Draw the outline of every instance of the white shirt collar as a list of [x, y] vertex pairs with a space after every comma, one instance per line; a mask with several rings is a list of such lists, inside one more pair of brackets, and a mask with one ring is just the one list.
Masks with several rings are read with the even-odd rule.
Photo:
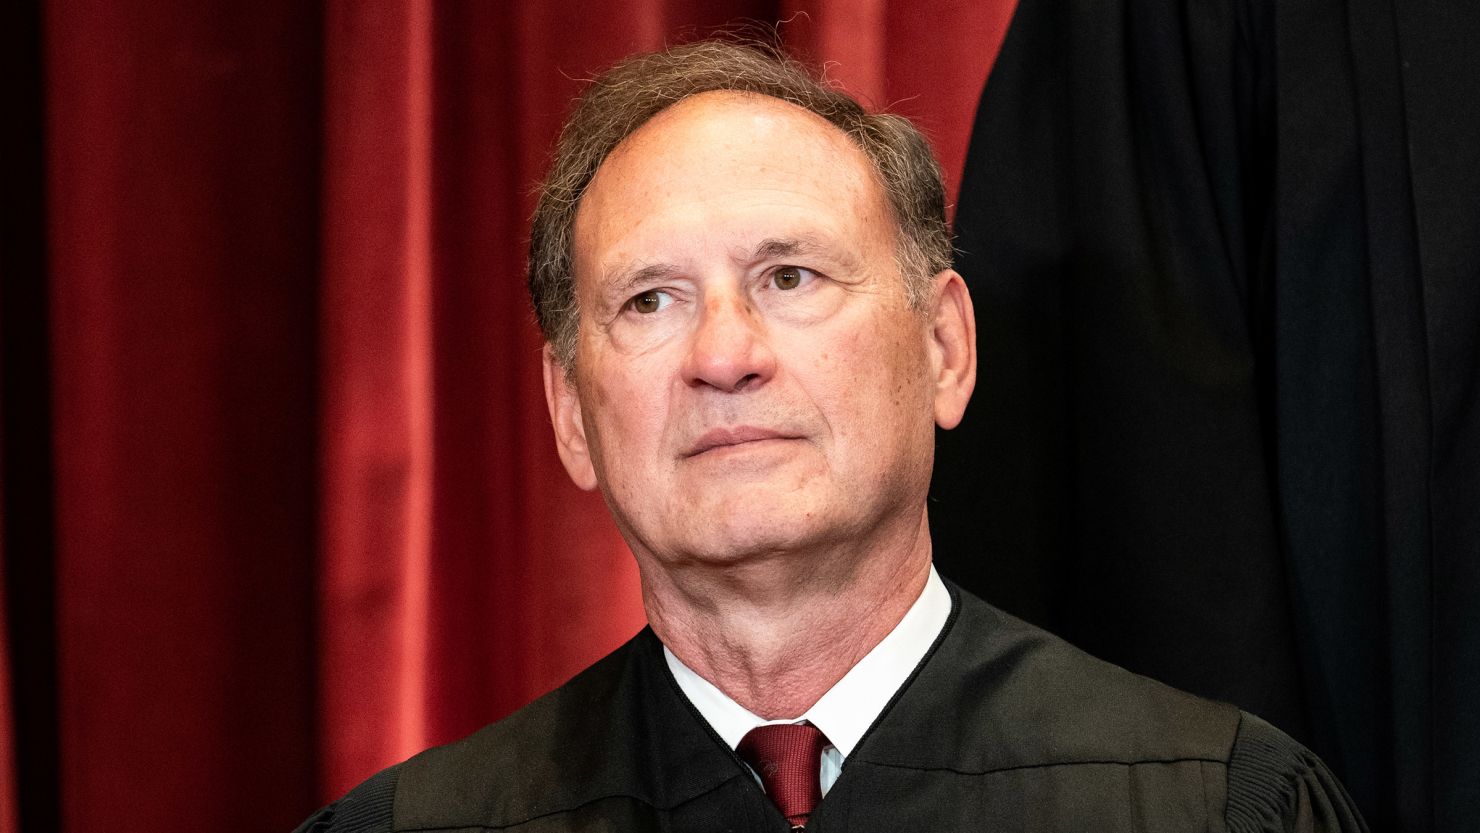
[[949, 618], [951, 603], [949, 593], [932, 565], [925, 588], [895, 628], [798, 719], [768, 721], [754, 715], [679, 660], [665, 645], [665, 661], [682, 691], [726, 744], [734, 749], [752, 728], [770, 723], [810, 722], [821, 730], [843, 758], [849, 754], [927, 653]]

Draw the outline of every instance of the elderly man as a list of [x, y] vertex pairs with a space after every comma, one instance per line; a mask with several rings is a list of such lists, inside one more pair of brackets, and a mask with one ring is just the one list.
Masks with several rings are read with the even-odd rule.
[[498, 724], [381, 773], [308, 821], [302, 830], [903, 831], [1364, 830], [1340, 787], [1315, 758], [1269, 725], [1232, 707], [1200, 700], [1102, 663], [946, 584], [934, 573], [926, 506], [935, 428], [960, 421], [976, 379], [972, 301], [951, 265], [940, 172], [921, 136], [902, 118], [870, 113], [785, 60], [753, 48], [707, 42], [628, 60], [593, 83], [566, 127], [533, 224], [530, 285], [542, 328], [547, 399], [560, 455], [578, 486], [601, 491], [639, 565], [649, 629], [565, 685]]

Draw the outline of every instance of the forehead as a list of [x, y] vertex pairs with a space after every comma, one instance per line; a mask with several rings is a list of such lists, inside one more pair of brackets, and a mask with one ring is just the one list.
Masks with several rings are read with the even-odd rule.
[[[666, 244], [686, 229], [714, 236], [730, 233], [737, 238], [799, 234], [817, 237], [893, 234], [893, 222], [871, 160], [847, 135], [815, 113], [772, 97], [732, 92], [712, 92], [693, 96], [663, 111], [621, 143], [601, 165], [583, 197], [576, 217], [574, 248], [577, 275], [607, 266], [606, 260], [623, 255], [640, 258], [649, 253], [628, 250]], [[746, 246], [746, 239], [734, 239], [732, 245]], [[798, 224], [812, 228], [778, 228]]]

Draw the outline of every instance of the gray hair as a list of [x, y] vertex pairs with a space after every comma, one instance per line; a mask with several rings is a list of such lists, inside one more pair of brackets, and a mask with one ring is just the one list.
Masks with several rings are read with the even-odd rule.
[[602, 162], [626, 138], [661, 111], [690, 96], [713, 91], [749, 92], [780, 99], [815, 113], [843, 131], [872, 161], [898, 228], [896, 258], [904, 278], [906, 297], [915, 309], [923, 309], [929, 294], [930, 277], [951, 265], [952, 249], [946, 220], [942, 172], [924, 137], [905, 117], [867, 111], [854, 98], [817, 77], [778, 50], [763, 44], [705, 40], [626, 59], [599, 77], [583, 92], [560, 134], [549, 173], [540, 188], [531, 230], [528, 285], [538, 322], [559, 363], [568, 371], [573, 367], [579, 316], [574, 276], [573, 231], [580, 201]]

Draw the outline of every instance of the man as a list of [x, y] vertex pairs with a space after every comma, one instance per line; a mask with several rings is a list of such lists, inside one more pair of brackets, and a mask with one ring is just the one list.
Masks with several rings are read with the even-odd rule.
[[562, 461], [580, 487], [601, 490], [639, 565], [649, 629], [550, 695], [459, 743], [432, 750], [376, 776], [307, 822], [302, 830], [928, 830], [1364, 830], [1340, 787], [1313, 756], [1257, 718], [1171, 690], [1097, 661], [947, 585], [934, 573], [926, 507], [935, 429], [959, 422], [974, 384], [976, 363], [972, 301], [951, 265], [940, 172], [921, 136], [902, 118], [871, 114], [784, 60], [747, 47], [708, 42], [629, 60], [594, 82], [566, 127], [533, 224], [530, 287], [544, 333], [546, 396]]

